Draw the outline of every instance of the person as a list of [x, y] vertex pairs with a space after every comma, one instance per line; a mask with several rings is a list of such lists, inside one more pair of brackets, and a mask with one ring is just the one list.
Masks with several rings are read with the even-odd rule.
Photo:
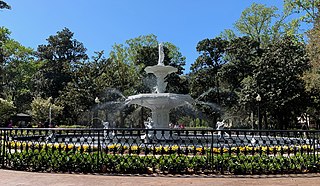
[[13, 128], [13, 122], [14, 121], [10, 120], [8, 126], [8, 128]]
[[179, 128], [183, 130], [184, 128], [185, 130], [185, 125], [184, 124], [180, 124], [179, 127]]

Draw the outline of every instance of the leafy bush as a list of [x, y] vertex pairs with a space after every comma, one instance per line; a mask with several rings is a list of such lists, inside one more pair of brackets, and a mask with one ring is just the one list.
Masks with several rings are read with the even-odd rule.
[[[0, 122], [4, 123], [9, 119], [11, 115], [13, 115], [15, 108], [14, 104], [13, 103], [13, 102], [8, 101], [4, 99], [0, 98]], [[7, 127], [6, 124], [5, 127]]]
[[264, 154], [249, 155], [223, 154], [207, 156], [199, 155], [192, 156], [175, 154], [158, 156], [119, 154], [110, 154], [96, 151], [94, 152], [81, 152], [75, 148], [67, 150], [60, 148], [50, 148], [46, 147], [37, 149], [27, 149], [7, 154], [6, 161], [7, 168], [16, 169], [16, 170], [60, 172], [106, 173], [149, 174], [153, 173], [162, 174], [253, 174], [263, 174], [294, 173], [320, 172], [320, 163], [318, 157], [311, 154], [304, 154], [298, 153], [291, 156], [269, 156]]
[[37, 121], [46, 121], [44, 120], [48, 119], [49, 113], [49, 111], [51, 107], [52, 119], [55, 119], [58, 115], [62, 113], [63, 107], [53, 104], [52, 98], [50, 96], [48, 99], [44, 99], [39, 97], [36, 98], [35, 97], [31, 104], [32, 114], [33, 118]]

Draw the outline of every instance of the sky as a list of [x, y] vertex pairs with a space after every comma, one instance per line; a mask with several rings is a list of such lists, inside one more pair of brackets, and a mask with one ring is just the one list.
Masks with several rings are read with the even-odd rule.
[[143, 35], [152, 34], [156, 35], [159, 42], [169, 42], [177, 46], [182, 54], [186, 59], [185, 74], [189, 71], [191, 65], [200, 54], [196, 51], [196, 46], [198, 42], [204, 39], [217, 37], [224, 29], [232, 29], [235, 22], [240, 18], [241, 12], [255, 2], [269, 6], [273, 5], [281, 9], [282, 7], [282, 0], [89, 0], [3, 0], [13, 7], [11, 10], [1, 10], [0, 15], [0, 25], [8, 28], [11, 32], [11, 38], [19, 42], [26, 47], [30, 47], [36, 50], [39, 44], [47, 44], [47, 38], [66, 27], [70, 29], [74, 34], [74, 38], [83, 43], [86, 48], [89, 56], [93, 56], [95, 51], [99, 51], [104, 50], [107, 57], [114, 44], [123, 44], [126, 40]]

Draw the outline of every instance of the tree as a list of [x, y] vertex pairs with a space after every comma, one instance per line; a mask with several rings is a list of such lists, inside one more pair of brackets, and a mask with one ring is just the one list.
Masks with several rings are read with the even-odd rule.
[[118, 45], [114, 45], [109, 57], [110, 63], [109, 69], [114, 73], [111, 74], [113, 79], [112, 86], [108, 88], [115, 88], [127, 96], [133, 94], [131, 93], [135, 93], [135, 89], [137, 86], [136, 84], [139, 77], [137, 68], [134, 63], [130, 60], [127, 49], [122, 45]]
[[319, 13], [319, 7], [320, 1], [318, 0], [284, 0], [284, 7], [286, 11], [291, 13], [300, 15], [300, 17], [298, 19], [307, 23], [316, 23], [319, 18], [318, 19]]
[[[191, 76], [192, 80], [191, 87], [191, 94], [195, 97], [197, 97], [204, 92], [205, 92], [211, 88], [215, 88], [218, 92], [218, 72], [222, 65], [226, 63], [225, 59], [222, 57], [225, 55], [225, 51], [228, 44], [227, 41], [218, 37], [213, 39], [205, 39], [201, 41], [197, 45], [197, 50], [201, 55], [197, 58], [195, 63], [191, 67]], [[216, 98], [216, 102], [219, 102], [217, 96]]]
[[263, 112], [268, 113], [276, 120], [277, 127], [281, 129], [285, 129], [289, 127], [291, 121], [295, 121], [297, 116], [299, 116], [306, 108], [308, 102], [308, 98], [305, 89], [303, 80], [301, 78], [302, 74], [309, 68], [309, 61], [304, 44], [296, 42], [293, 37], [285, 37], [279, 42], [269, 46], [263, 54], [256, 68], [251, 80], [243, 81], [242, 83], [244, 88], [241, 92], [240, 99], [243, 104], [257, 105], [258, 104], [255, 99], [258, 94], [262, 97], [260, 104], [263, 110]]
[[281, 14], [277, 13], [278, 10], [279, 9], [273, 6], [269, 7], [261, 4], [253, 3], [250, 7], [245, 9], [242, 13], [239, 19], [235, 22], [234, 27], [234, 31], [229, 29], [225, 30], [221, 35], [224, 37], [227, 37], [227, 39], [233, 39], [236, 35], [241, 36], [247, 36], [254, 40], [258, 41], [261, 45], [261, 47], [266, 47], [268, 44], [276, 42], [284, 35], [294, 35], [299, 36], [298, 31], [299, 21], [295, 19], [287, 23], [287, 18], [290, 14], [286, 11]]
[[0, 9], [11, 9], [11, 6], [5, 2], [1, 0], [0, 1]]
[[31, 105], [31, 112], [34, 120], [38, 121], [39, 122], [49, 121], [50, 117], [49, 113], [51, 112], [51, 119], [54, 120], [59, 119], [58, 116], [62, 113], [63, 107], [59, 106], [56, 105], [51, 102], [53, 102], [51, 97], [47, 98], [49, 99], [44, 99], [39, 97], [35, 97], [32, 102]]
[[37, 51], [38, 61], [43, 63], [43, 65], [39, 71], [34, 77], [35, 83], [36, 93], [43, 97], [51, 97], [55, 99], [59, 97], [61, 91], [67, 86], [68, 82], [72, 81], [73, 77], [73, 72], [77, 70], [81, 64], [89, 58], [86, 53], [86, 48], [84, 48], [83, 44], [75, 39], [73, 39], [73, 34], [68, 28], [64, 28], [62, 31], [58, 31], [57, 35], [51, 36], [47, 39], [48, 43], [47, 45], [39, 45]]
[[[72, 119], [74, 115], [69, 113], [75, 113], [76, 107], [67, 100], [73, 99], [75, 100], [79, 98], [76, 93], [78, 89], [77, 86], [77, 82], [81, 79], [79, 71], [87, 60], [86, 48], [84, 47], [82, 43], [73, 38], [73, 33], [68, 28], [64, 28], [62, 31], [58, 31], [56, 35], [50, 36], [47, 40], [49, 44], [43, 45], [39, 45], [36, 54], [38, 58], [38, 63], [42, 64], [40, 70], [33, 76], [35, 91], [35, 95], [45, 99], [51, 97], [52, 104], [59, 104], [64, 109], [61, 118], [66, 120], [70, 117]], [[75, 94], [70, 97], [70, 93]], [[74, 86], [69, 85], [73, 83]], [[74, 90], [70, 87], [76, 88]], [[83, 100], [77, 100], [82, 102]]]
[[7, 122], [12, 115], [13, 115], [15, 110], [15, 106], [14, 106], [13, 102], [0, 98], [0, 122], [1, 126], [5, 126], [6, 128], [5, 122]]
[[10, 31], [6, 28], [5, 27], [1, 27], [0, 30], [0, 86], [0, 97], [5, 97], [4, 88], [5, 84], [5, 68], [7, 64], [6, 59], [8, 56], [7, 52], [5, 51], [5, 47], [7, 44], [7, 43], [9, 40]]
[[247, 36], [241, 37], [235, 38], [229, 41], [226, 51], [225, 57], [227, 62], [219, 71], [220, 74], [219, 79], [221, 91], [220, 98], [221, 96], [221, 105], [225, 111], [223, 116], [226, 118], [230, 117], [232, 121], [235, 115], [236, 117], [246, 121], [246, 123], [253, 124], [249, 122], [250, 115], [256, 110], [253, 104], [240, 104], [240, 97], [241, 91], [245, 88], [243, 82], [251, 79], [254, 74], [254, 71], [264, 51], [264, 50], [260, 48], [260, 42], [253, 40]]
[[[308, 55], [309, 53], [312, 69], [311, 67], [310, 71], [306, 72], [303, 78], [306, 82], [306, 86], [307, 90], [312, 91], [320, 92], [320, 76], [319, 72], [320, 66], [320, 25], [319, 21], [316, 21], [313, 28], [308, 32], [309, 41], [307, 45]], [[320, 20], [320, 17], [318, 16], [317, 20]], [[320, 5], [319, 3], [319, 7], [320, 9]]]
[[[220, 107], [220, 90], [218, 73], [222, 66], [222, 65], [226, 63], [225, 58], [224, 59], [226, 49], [228, 45], [228, 41], [224, 40], [219, 37], [211, 39], [205, 39], [201, 41], [197, 44], [197, 50], [200, 54], [195, 63], [191, 65], [190, 91], [191, 95], [195, 98], [200, 99], [199, 101], [214, 103], [218, 104]], [[215, 124], [217, 119], [220, 115], [220, 109], [215, 106], [201, 105], [203, 112], [209, 116], [213, 117], [213, 125]]]
[[[145, 35], [130, 39], [125, 42], [125, 44], [117, 44], [113, 46], [113, 49], [110, 54], [110, 60], [119, 60], [123, 63], [129, 65], [133, 65], [131, 68], [138, 72], [138, 78], [136, 82], [137, 84], [133, 86], [135, 90], [141, 91], [143, 92], [134, 92], [137, 93], [142, 93], [148, 90], [140, 87], [143, 87], [140, 82], [143, 82], [146, 76], [144, 69], [147, 66], [156, 65], [158, 60], [158, 44], [157, 37], [152, 34], [148, 35]], [[179, 48], [172, 44], [167, 42], [164, 43], [165, 57], [165, 64], [173, 66], [179, 69], [178, 70], [177, 74], [173, 74], [167, 79], [171, 79], [171, 83], [169, 83], [168, 88], [173, 85], [172, 81], [177, 80], [177, 76], [182, 74], [184, 69], [183, 67], [185, 64], [185, 57], [179, 52]]]
[[307, 111], [308, 115], [316, 121], [318, 129], [320, 122], [320, 115], [319, 111], [320, 105], [320, 99], [319, 95], [320, 91], [320, 76], [319, 72], [320, 66], [320, 22], [319, 24], [320, 18], [319, 12], [320, 6], [320, 1], [316, 0], [311, 1], [309, 0], [299, 0], [295, 1], [286, 1], [287, 5], [292, 8], [295, 13], [302, 14], [300, 19], [309, 23], [313, 24], [313, 26], [307, 33], [308, 38], [307, 49], [310, 59], [311, 69], [304, 73], [303, 78], [306, 84], [306, 88], [309, 94], [310, 94], [311, 102]]
[[31, 77], [40, 67], [34, 62], [33, 49], [25, 47], [16, 41], [10, 38], [10, 31], [2, 26], [0, 29], [1, 46], [0, 49], [0, 85], [1, 83], [0, 95], [5, 98], [13, 101], [15, 106], [20, 112], [24, 111], [29, 110], [32, 97], [32, 84]]
[[238, 37], [233, 39], [229, 41], [226, 51], [226, 58], [228, 62], [220, 70], [221, 74], [220, 78], [221, 83], [223, 83], [224, 87], [232, 91], [238, 91], [242, 89], [241, 85], [241, 81], [247, 77], [252, 76], [255, 68], [264, 50], [260, 48], [260, 43], [254, 40], [247, 36], [243, 37]]

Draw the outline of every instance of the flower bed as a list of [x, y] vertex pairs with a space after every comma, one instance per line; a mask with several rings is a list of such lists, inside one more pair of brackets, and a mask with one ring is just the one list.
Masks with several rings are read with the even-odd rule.
[[[302, 153], [310, 153], [314, 151], [319, 151], [319, 149], [314, 149], [312, 146], [308, 145], [282, 146], [254, 146], [256, 147], [249, 146], [227, 147], [207, 147], [185, 146], [171, 145], [173, 146], [149, 146], [151, 147], [133, 145], [129, 146], [117, 144], [107, 145], [108, 146], [102, 145], [101, 149], [104, 153], [121, 154], [131, 154], [144, 155], [151, 154], [155, 155], [174, 154], [196, 155], [217, 154], [252, 154], [250, 155], [259, 154], [273, 155], [282, 154], [294, 154], [299, 152]], [[98, 146], [90, 145], [79, 145], [60, 143], [44, 143], [26, 142], [12, 141], [7, 143], [8, 148], [13, 150], [44, 149], [58, 149], [67, 151], [74, 150], [72, 151], [89, 152], [93, 152], [98, 150]]]
[[21, 142], [12, 141], [6, 143], [6, 152], [4, 158], [4, 164], [6, 168], [31, 171], [62, 172], [97, 173], [146, 174], [251, 174], [303, 173], [314, 172], [320, 172], [320, 164], [317, 151], [310, 145], [292, 146], [258, 146], [254, 147], [248, 146], [244, 146], [227, 148], [225, 147], [215, 148], [188, 146], [188, 147], [174, 145], [170, 146], [128, 146], [116, 144], [105, 146], [81, 145], [77, 146], [73, 144], [55, 143]]
[[68, 151], [47, 149], [39, 150], [25, 150], [8, 154], [5, 161], [6, 161], [7, 168], [19, 170], [35, 171], [60, 172], [107, 173], [151, 174], [155, 173], [160, 174], [265, 174], [288, 173], [297, 173], [320, 172], [320, 166], [319, 159], [312, 155], [298, 153], [291, 156], [279, 156], [255, 155], [251, 156], [239, 155], [229, 155], [229, 154], [206, 156], [200, 155], [190, 156], [174, 154], [169, 155], [157, 156], [149, 155], [145, 156], [124, 154], [111, 154], [95, 152], [82, 152], [72, 150]]

